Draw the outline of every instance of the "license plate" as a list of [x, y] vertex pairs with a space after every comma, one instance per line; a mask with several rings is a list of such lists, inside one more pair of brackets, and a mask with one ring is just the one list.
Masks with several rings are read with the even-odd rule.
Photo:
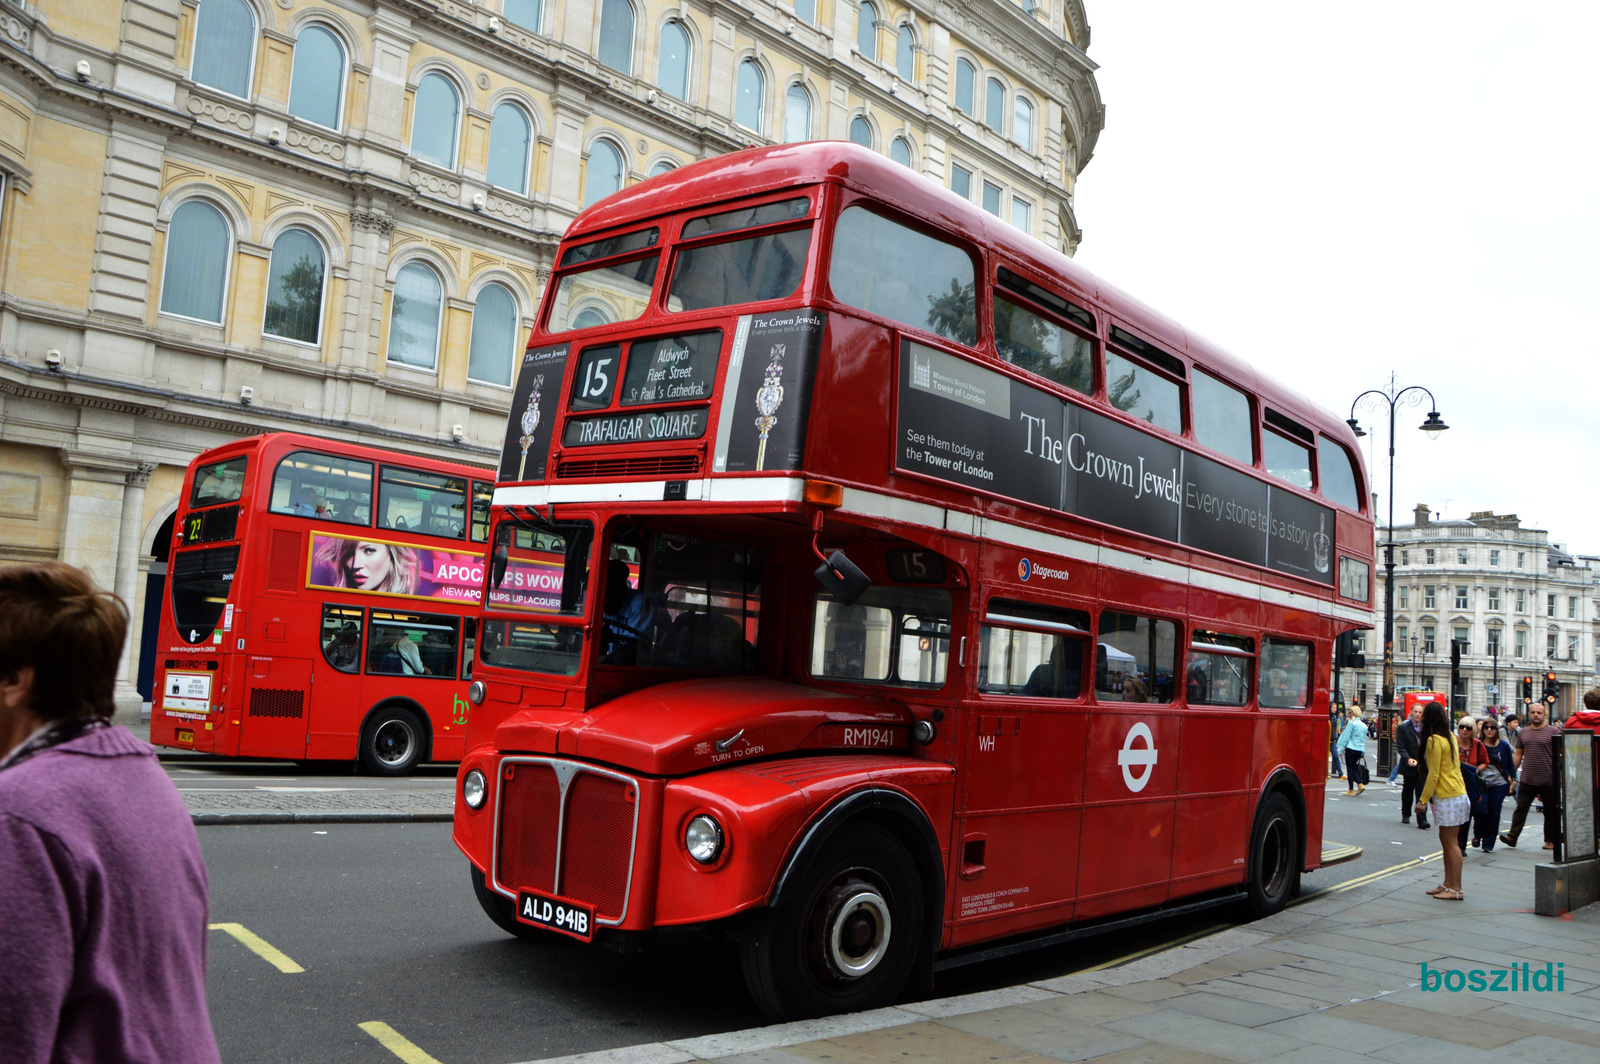
[[594, 910], [582, 904], [522, 889], [518, 895], [516, 916], [519, 921], [534, 926], [568, 935], [586, 942], [593, 940]]
[[194, 740], [194, 731], [191, 729], [179, 729], [176, 733], [176, 737], [177, 741], [193, 744]]

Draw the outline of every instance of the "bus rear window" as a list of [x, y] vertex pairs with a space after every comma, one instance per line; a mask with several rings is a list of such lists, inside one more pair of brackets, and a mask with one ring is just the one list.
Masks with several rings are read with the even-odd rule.
[[238, 501], [241, 496], [248, 462], [248, 456], [240, 456], [226, 460], [202, 466], [196, 470], [189, 504], [192, 509]]
[[552, 333], [595, 327], [639, 318], [648, 306], [658, 266], [659, 254], [648, 257], [564, 274], [559, 280], [546, 328]]
[[830, 287], [835, 298], [848, 305], [923, 329], [970, 346], [977, 341], [977, 322], [974, 266], [970, 255], [962, 249], [892, 221], [862, 207], [852, 206], [841, 212], [835, 227], [830, 268]]
[[223, 613], [233, 582], [240, 552], [237, 546], [180, 551], [173, 561], [169, 577], [174, 623], [180, 637], [188, 644], [199, 644], [210, 637]]
[[793, 294], [802, 280], [812, 232], [809, 227], [685, 249], [679, 251], [666, 307], [673, 313], [785, 298]]

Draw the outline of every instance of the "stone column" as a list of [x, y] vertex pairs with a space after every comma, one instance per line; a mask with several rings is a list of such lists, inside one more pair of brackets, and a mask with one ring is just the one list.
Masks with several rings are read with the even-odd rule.
[[136, 609], [140, 551], [143, 527], [143, 515], [146, 486], [155, 466], [141, 461], [124, 478], [120, 531], [117, 542], [114, 591], [129, 610], [129, 622], [115, 687], [116, 716], [120, 723], [139, 723], [143, 697], [137, 692], [131, 672], [142, 633], [142, 616]]

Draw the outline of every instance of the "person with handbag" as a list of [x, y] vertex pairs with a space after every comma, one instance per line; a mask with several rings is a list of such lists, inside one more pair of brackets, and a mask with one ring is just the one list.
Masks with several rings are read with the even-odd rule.
[[[1400, 766], [1403, 783], [1401, 800], [1402, 824], [1409, 824], [1416, 795], [1421, 793], [1425, 785], [1427, 769], [1423, 756], [1422, 728], [1423, 704], [1418, 702], [1413, 704], [1409, 720], [1400, 722], [1396, 728], [1397, 762]], [[1419, 810], [1417, 828], [1424, 830], [1429, 827], [1425, 810]]]
[[1357, 796], [1366, 790], [1363, 765], [1368, 728], [1358, 712], [1351, 711], [1348, 722], [1336, 741], [1336, 751], [1342, 753], [1345, 763], [1347, 782], [1347, 796]]
[[1478, 768], [1478, 785], [1485, 799], [1482, 811], [1474, 820], [1474, 846], [1480, 846], [1484, 853], [1492, 852], [1497, 839], [1502, 808], [1515, 773], [1512, 747], [1500, 735], [1499, 726], [1494, 720], [1485, 720], [1482, 725], [1482, 741], [1489, 763]]
[[1471, 807], [1471, 819], [1460, 825], [1458, 835], [1458, 847], [1464, 852], [1467, 847], [1469, 828], [1478, 822], [1486, 808], [1486, 796], [1481, 784], [1480, 771], [1489, 764], [1487, 748], [1476, 734], [1476, 726], [1472, 718], [1463, 716], [1457, 723], [1456, 737], [1461, 772]]

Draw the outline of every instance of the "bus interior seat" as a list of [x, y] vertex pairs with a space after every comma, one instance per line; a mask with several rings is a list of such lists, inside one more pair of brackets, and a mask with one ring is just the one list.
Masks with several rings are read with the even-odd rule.
[[668, 653], [671, 659], [682, 667], [710, 671], [742, 671], [745, 659], [745, 642], [742, 629], [736, 621], [726, 615], [709, 611], [691, 611], [680, 614], [672, 623]]

